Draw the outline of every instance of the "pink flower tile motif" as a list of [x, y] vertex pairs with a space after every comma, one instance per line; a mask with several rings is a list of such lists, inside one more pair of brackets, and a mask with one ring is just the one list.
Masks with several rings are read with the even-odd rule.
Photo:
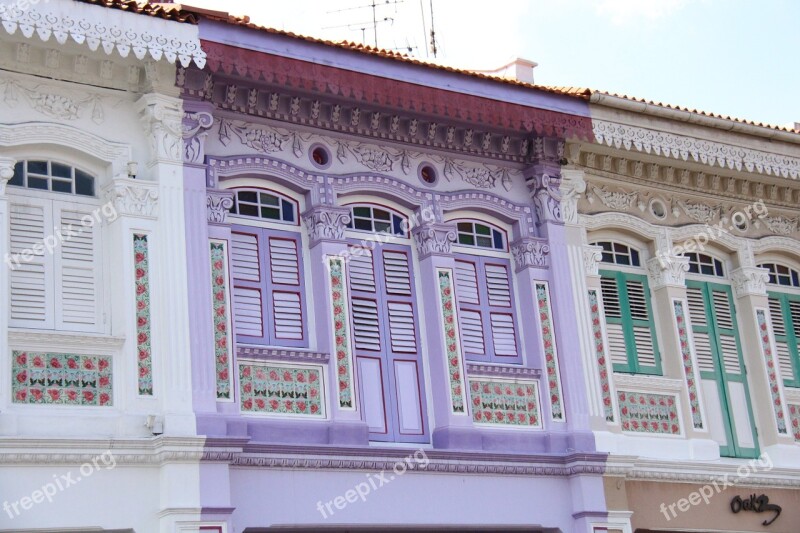
[[212, 300], [214, 335], [215, 370], [216, 376], [216, 391], [217, 399], [231, 400], [231, 347], [229, 325], [229, 301], [228, 303], [226, 256], [225, 244], [221, 242], [210, 242], [212, 293]]
[[552, 312], [549, 297], [549, 292], [546, 283], [536, 283], [535, 287], [544, 349], [548, 386], [550, 396], [552, 419], [560, 421], [564, 421], [564, 416], [562, 402], [561, 383], [556, 345], [552, 322]]
[[345, 301], [344, 276], [344, 266], [342, 258], [332, 257], [329, 261], [329, 266], [332, 302], [332, 315], [334, 327], [334, 335], [338, 383], [338, 394], [340, 407], [353, 408], [352, 377], [352, 360], [348, 338], [348, 324], [347, 305]]
[[241, 411], [248, 413], [261, 413], [299, 415], [321, 418], [325, 416], [323, 397], [321, 367], [311, 366], [302, 368], [259, 363], [243, 363], [239, 365]]
[[112, 406], [113, 400], [112, 371], [111, 357], [54, 353], [15, 351], [12, 354], [12, 394], [14, 403], [29, 404], [45, 404], [83, 406]]
[[775, 414], [778, 432], [782, 434], [787, 434], [787, 429], [779, 390], [779, 384], [777, 376], [775, 360], [771, 347], [770, 339], [772, 335], [767, 323], [766, 312], [764, 309], [757, 309], [756, 314], [758, 327], [762, 350], [765, 359], [773, 409]]
[[451, 397], [451, 408], [454, 413], [465, 413], [464, 392], [464, 384], [462, 366], [462, 361], [457, 339], [457, 333], [454, 308], [454, 299], [451, 274], [449, 270], [438, 270], [438, 277], [442, 310], [442, 315], [445, 337], [447, 364]]
[[620, 409], [620, 418], [623, 431], [658, 434], [681, 435], [680, 423], [675, 396], [671, 395], [625, 391], [618, 391], [618, 401]]
[[796, 442], [800, 442], [800, 405], [792, 404], [788, 404], [789, 417], [792, 431], [794, 438]]
[[614, 417], [609, 374], [606, 358], [605, 349], [603, 342], [602, 328], [597, 290], [591, 288], [588, 292], [593, 340], [595, 347], [595, 352], [598, 368], [602, 393], [603, 407], [606, 421], [614, 422]]
[[135, 282], [136, 320], [137, 343], [136, 341], [138, 382], [138, 394], [144, 396], [153, 396], [153, 390], [151, 331], [151, 319], [149, 269], [149, 251], [147, 235], [133, 234], [133, 241]]
[[535, 382], [513, 382], [478, 378], [469, 380], [472, 405], [473, 421], [477, 423], [516, 426], [541, 427]]
[[688, 330], [684, 306], [682, 301], [678, 300], [673, 300], [673, 307], [677, 328], [681, 352], [684, 371], [691, 408], [693, 427], [699, 429], [703, 429], [703, 423], [700, 409], [698, 392], [694, 369]]

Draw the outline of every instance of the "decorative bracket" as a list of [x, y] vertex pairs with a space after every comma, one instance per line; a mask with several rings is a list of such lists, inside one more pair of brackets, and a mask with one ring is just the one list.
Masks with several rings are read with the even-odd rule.
[[211, 189], [207, 189], [207, 219], [209, 223], [216, 224], [226, 224], [229, 211], [233, 205], [233, 197], [234, 193], [232, 191]]
[[737, 299], [746, 296], [767, 296], [766, 284], [769, 282], [769, 273], [767, 269], [755, 267], [742, 267], [731, 272], [731, 277], [733, 284], [734, 294]]
[[415, 227], [412, 232], [420, 258], [424, 259], [432, 255], [449, 255], [451, 252], [451, 246], [456, 240], [456, 228], [454, 224], [436, 223], [427, 223]]
[[0, 197], [5, 196], [7, 183], [13, 178], [14, 172], [14, 167], [16, 163], [16, 159], [5, 157], [0, 157]]
[[657, 290], [661, 288], [670, 286], [683, 288], [685, 285], [685, 274], [689, 269], [689, 258], [671, 254], [663, 254], [655, 257], [647, 261], [648, 276], [650, 285], [653, 290]]
[[524, 237], [511, 243], [511, 249], [515, 262], [517, 272], [529, 267], [538, 268], [549, 268], [548, 255], [550, 251], [550, 247], [546, 240], [532, 237]]
[[346, 226], [351, 220], [350, 209], [342, 207], [327, 205], [315, 205], [300, 215], [308, 231], [311, 248], [322, 241], [344, 241], [344, 234]]

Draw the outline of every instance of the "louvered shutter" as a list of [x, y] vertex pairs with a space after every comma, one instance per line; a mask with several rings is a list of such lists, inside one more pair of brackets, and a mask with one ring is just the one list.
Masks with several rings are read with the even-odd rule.
[[[509, 269], [507, 265], [494, 264], [485, 262], [484, 267], [486, 286], [487, 300], [491, 309], [489, 315], [494, 355], [498, 357], [518, 357], [514, 315], [512, 311], [512, 304], [511, 285]], [[504, 308], [502, 311], [496, 308]]]
[[274, 344], [282, 344], [293, 341], [302, 342], [304, 338], [302, 293], [301, 282], [301, 262], [299, 238], [286, 236], [275, 236], [269, 235], [267, 239], [270, 275], [269, 280], [273, 328], [272, 333]]
[[486, 348], [483, 317], [480, 306], [480, 292], [478, 282], [478, 266], [476, 262], [465, 260], [456, 260], [455, 265], [455, 290], [457, 302], [459, 306], [458, 316], [460, 325], [460, 335], [465, 355], [480, 356], [488, 356]]
[[654, 322], [650, 312], [648, 288], [644, 281], [626, 279], [626, 285], [628, 305], [632, 322], [633, 338], [633, 344], [635, 348], [637, 364], [640, 371], [645, 367], [652, 368], [657, 368], [657, 358], [654, 337]]
[[[687, 290], [687, 295], [689, 311], [692, 324], [694, 330], [693, 335], [696, 354], [699, 368], [701, 372], [715, 372], [713, 351], [709, 334], [705, 328], [708, 328], [708, 321], [703, 293], [701, 287], [689, 287]], [[698, 332], [698, 328], [704, 329]]]
[[613, 364], [628, 367], [628, 360], [624, 329], [617, 279], [605, 276], [601, 278], [601, 293], [604, 312], [606, 319], [606, 329], [608, 341], [608, 349], [610, 358]]
[[[54, 219], [64, 240], [57, 247], [54, 257], [55, 264], [56, 308], [56, 328], [60, 329], [82, 331], [100, 331], [102, 327], [101, 304], [101, 273], [100, 227], [88, 209], [76, 209], [60, 203], [54, 203]], [[81, 224], [85, 216], [87, 221], [91, 219], [93, 223], [85, 225]]]
[[[348, 280], [351, 291], [351, 307], [354, 347], [358, 351], [380, 352], [382, 344], [381, 339], [381, 327], [375, 271], [372, 251], [366, 248], [350, 247], [351, 254], [347, 263]], [[371, 297], [363, 297], [364, 292]]]
[[789, 299], [787, 295], [782, 294], [769, 297], [769, 307], [776, 344], [776, 352], [782, 378], [788, 382], [796, 382], [797, 377], [792, 360], [797, 357], [797, 344], [800, 337], [800, 301]]
[[268, 337], [264, 329], [264, 301], [266, 289], [264, 276], [261, 266], [260, 237], [260, 230], [247, 228], [240, 231], [232, 232], [230, 249], [231, 255], [231, 269], [233, 280], [233, 299], [234, 325], [236, 333], [243, 341], [262, 342], [268, 342]]
[[[34, 246], [43, 242], [48, 230], [52, 228], [52, 211], [48, 202], [38, 202], [30, 198], [25, 204], [11, 203], [10, 208], [10, 249], [12, 265], [10, 269], [10, 326], [17, 327], [51, 329], [55, 327], [54, 279], [54, 264], [51, 256], [45, 254], [44, 249], [34, 253]], [[33, 252], [30, 261], [24, 261], [21, 255], [27, 252]]]
[[722, 358], [722, 362], [724, 369], [727, 374], [742, 374], [735, 332], [736, 325], [734, 321], [731, 303], [728, 293], [723, 291], [713, 290], [712, 295], [714, 310], [714, 314], [717, 326], [719, 347]]

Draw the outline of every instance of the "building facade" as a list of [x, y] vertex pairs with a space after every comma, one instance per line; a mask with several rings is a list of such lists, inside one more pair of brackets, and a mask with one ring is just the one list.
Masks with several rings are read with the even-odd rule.
[[[143, 5], [117, 0], [52, 0], [1, 11], [0, 230], [0, 286], [6, 288], [0, 322], [0, 531], [256, 532], [274, 529], [553, 531], [795, 531], [798, 517], [800, 452], [800, 245], [798, 133], [585, 90], [534, 86], [526, 60], [506, 69], [525, 73], [517, 81], [427, 64], [389, 52], [308, 38], [253, 25], [247, 19], [170, 3]], [[717, 489], [727, 475], [735, 485]]]

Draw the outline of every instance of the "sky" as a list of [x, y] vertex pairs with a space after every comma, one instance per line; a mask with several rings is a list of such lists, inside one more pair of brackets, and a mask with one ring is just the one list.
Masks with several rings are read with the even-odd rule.
[[[379, 48], [396, 49], [421, 59], [434, 60], [430, 45], [431, 3], [437, 46], [436, 61], [461, 68], [484, 70], [503, 65], [516, 56], [538, 62], [533, 76], [537, 84], [589, 87], [761, 122], [787, 126], [800, 120], [800, 2], [793, 0], [374, 0]], [[372, 0], [185, 0], [185, 4], [250, 16], [252, 22], [309, 36], [374, 44]]]

